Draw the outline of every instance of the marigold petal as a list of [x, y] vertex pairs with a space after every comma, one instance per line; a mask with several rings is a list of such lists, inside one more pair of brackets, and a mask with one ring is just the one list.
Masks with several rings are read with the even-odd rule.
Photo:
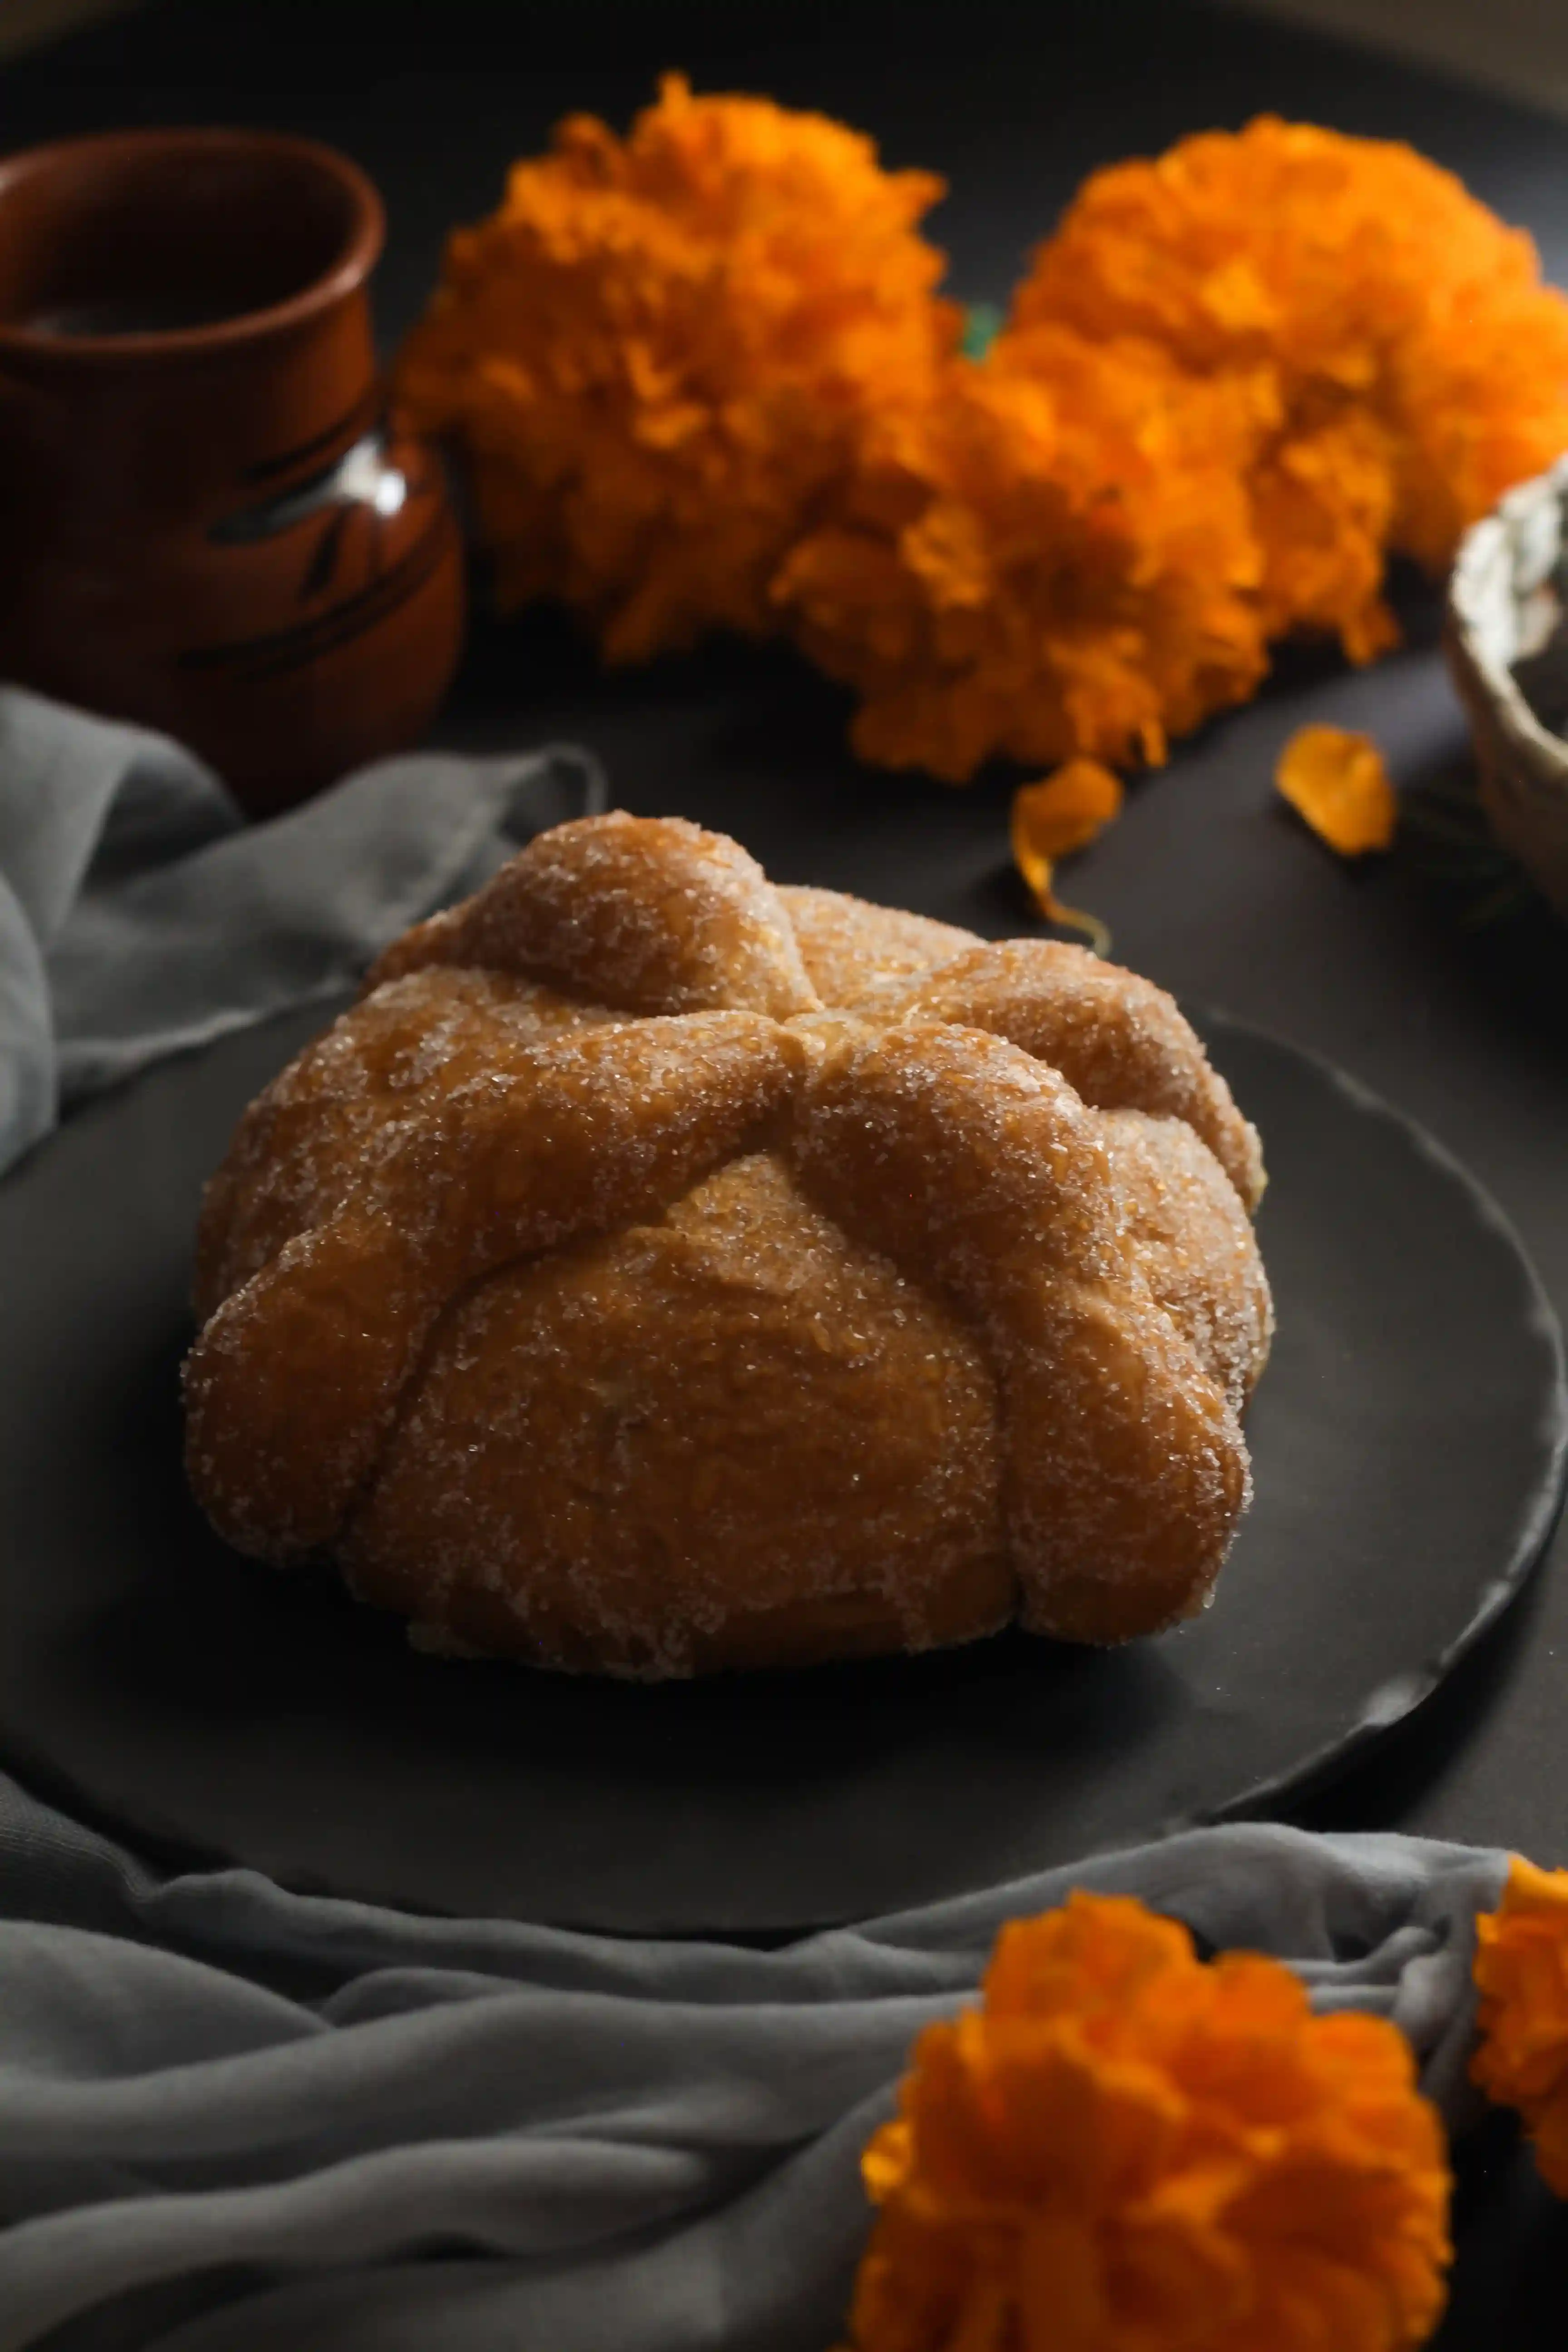
[[1278, 790], [1322, 841], [1342, 856], [1354, 856], [1390, 846], [1397, 825], [1397, 800], [1383, 758], [1371, 737], [1322, 724], [1300, 729], [1284, 747], [1275, 772]]
[[1087, 758], [1067, 761], [1048, 777], [1017, 790], [1011, 806], [1015, 847], [1026, 879], [1026, 857], [1059, 858], [1089, 845], [1121, 812], [1124, 793], [1119, 778], [1100, 762]]
[[1042, 781], [1018, 788], [1012, 802], [1010, 830], [1014, 862], [1043, 918], [1086, 932], [1100, 954], [1108, 951], [1110, 936], [1098, 919], [1065, 906], [1053, 893], [1055, 860], [1089, 845], [1120, 812], [1124, 793], [1119, 779], [1097, 761], [1078, 759], [1068, 761]]

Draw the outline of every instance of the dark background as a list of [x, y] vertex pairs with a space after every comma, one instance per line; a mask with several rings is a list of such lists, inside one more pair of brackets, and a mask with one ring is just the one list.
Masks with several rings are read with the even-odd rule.
[[[389, 342], [413, 320], [433, 280], [445, 229], [495, 205], [508, 160], [540, 145], [561, 112], [586, 107], [622, 125], [672, 65], [706, 89], [742, 87], [831, 111], [873, 132], [888, 163], [937, 168], [952, 190], [931, 223], [961, 299], [998, 301], [1089, 168], [1267, 110], [1416, 143], [1538, 237], [1549, 271], [1568, 278], [1568, 128], [1491, 98], [1307, 36], [1171, 0], [1078, 5], [349, 5], [349, 0], [169, 0], [79, 34], [0, 70], [0, 146], [132, 122], [260, 122], [321, 135], [350, 152], [382, 185], [390, 218], [377, 317]], [[1431, 1127], [1493, 1190], [1525, 1237], [1562, 1314], [1568, 1313], [1568, 934], [1529, 900], [1477, 922], [1483, 883], [1444, 878], [1426, 819], [1436, 794], [1466, 785], [1466, 733], [1435, 649], [1436, 598], [1406, 583], [1407, 649], [1355, 677], [1327, 651], [1292, 650], [1257, 704], [1210, 727], [1133, 792], [1124, 820], [1065, 877], [1066, 894], [1110, 922], [1117, 954], [1194, 1002], [1213, 1003], [1328, 1055]], [[481, 623], [439, 738], [468, 747], [574, 737], [602, 752], [623, 805], [690, 815], [739, 835], [777, 877], [847, 887], [996, 934], [1020, 927], [1028, 911], [1006, 864], [1006, 775], [961, 792], [858, 770], [843, 750], [846, 701], [782, 649], [725, 648], [607, 680], [566, 625], [546, 614], [501, 629]], [[1525, 1849], [1543, 1864], [1568, 1862], [1568, 1585], [1562, 1533], [1552, 1560], [1500, 1632], [1388, 1748], [1301, 1813], [1320, 1826], [1403, 1829]], [[1466, 2254], [1445, 2345], [1562, 2346], [1568, 2226], [1515, 2160], [1505, 2126], [1471, 2143], [1458, 2215]], [[1411, 811], [1396, 853], [1353, 870], [1334, 861], [1276, 803], [1270, 778], [1279, 745], [1306, 718], [1368, 727], [1385, 747]]]
[[668, 68], [686, 69], [700, 89], [745, 89], [835, 113], [878, 137], [886, 163], [940, 170], [952, 191], [931, 222], [963, 299], [1004, 300], [1030, 248], [1089, 169], [1268, 109], [1372, 135], [1412, 138], [1505, 215], [1528, 222], [1560, 276], [1568, 265], [1568, 129], [1436, 78], [1268, 22], [1169, 0], [149, 0], [149, 5], [0, 68], [0, 135], [5, 146], [94, 129], [178, 121], [266, 123], [331, 139], [361, 161], [387, 195], [393, 234], [380, 284], [382, 320], [391, 334], [411, 322], [432, 279], [446, 228], [494, 205], [510, 159], [541, 145], [562, 113], [587, 108], [622, 127]]

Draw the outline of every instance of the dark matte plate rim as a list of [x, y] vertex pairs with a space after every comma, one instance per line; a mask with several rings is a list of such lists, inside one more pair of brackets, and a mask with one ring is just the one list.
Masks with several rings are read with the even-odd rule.
[[1425, 1666], [1392, 1679], [1373, 1693], [1354, 1725], [1282, 1772], [1264, 1777], [1224, 1804], [1171, 1817], [1162, 1833], [1167, 1835], [1210, 1823], [1252, 1818], [1271, 1811], [1285, 1795], [1299, 1799], [1333, 1783], [1421, 1712], [1458, 1664], [1504, 1615], [1543, 1559], [1568, 1498], [1568, 1357], [1562, 1325], [1521, 1235], [1501, 1205], [1462, 1160], [1421, 1123], [1321, 1052], [1224, 1011], [1207, 1006], [1184, 1009], [1205, 1040], [1211, 1029], [1238, 1033], [1285, 1049], [1310, 1066], [1360, 1111], [1398, 1129], [1415, 1150], [1465, 1192], [1479, 1219], [1511, 1248], [1523, 1276], [1530, 1304], [1529, 1324], [1550, 1350], [1554, 1378], [1551, 1402], [1542, 1414], [1542, 1426], [1556, 1425], [1549, 1464], [1534, 1509], [1520, 1534], [1511, 1559], [1486, 1589], [1468, 1622]]

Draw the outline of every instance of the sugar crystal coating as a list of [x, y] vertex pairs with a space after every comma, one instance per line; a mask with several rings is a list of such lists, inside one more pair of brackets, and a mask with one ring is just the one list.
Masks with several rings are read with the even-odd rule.
[[536, 840], [473, 898], [395, 942], [355, 1005], [256, 1099], [206, 1193], [197, 1249], [199, 1336], [187, 1367], [187, 1465], [198, 1499], [229, 1541], [263, 1559], [334, 1558], [362, 1597], [404, 1612], [422, 1647], [649, 1678], [973, 1639], [1008, 1621], [1075, 1640], [1119, 1641], [1175, 1621], [1207, 1597], [1249, 1493], [1240, 1414], [1268, 1352], [1272, 1308], [1249, 1218], [1263, 1184], [1258, 1141], [1168, 996], [1079, 950], [1026, 940], [988, 946], [951, 927], [818, 890], [776, 889], [738, 845], [685, 823], [611, 816], [562, 826]]

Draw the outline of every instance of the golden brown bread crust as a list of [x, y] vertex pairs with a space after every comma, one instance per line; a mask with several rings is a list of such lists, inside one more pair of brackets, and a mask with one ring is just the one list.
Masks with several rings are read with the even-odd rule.
[[238, 1548], [275, 1561], [332, 1557], [363, 1597], [405, 1612], [425, 1643], [644, 1677], [963, 1641], [1011, 1620], [1073, 1640], [1120, 1641], [1188, 1614], [1209, 1592], [1249, 1490], [1239, 1414], [1268, 1350], [1271, 1307], [1249, 1218], [1263, 1182], [1258, 1142], [1171, 999], [1079, 950], [1021, 940], [992, 947], [952, 928], [819, 891], [776, 890], [738, 845], [682, 823], [609, 816], [542, 835], [471, 901], [404, 935], [371, 974], [363, 999], [257, 1099], [206, 1195], [198, 1245], [199, 1338], [187, 1368], [188, 1470], [203, 1507]]

